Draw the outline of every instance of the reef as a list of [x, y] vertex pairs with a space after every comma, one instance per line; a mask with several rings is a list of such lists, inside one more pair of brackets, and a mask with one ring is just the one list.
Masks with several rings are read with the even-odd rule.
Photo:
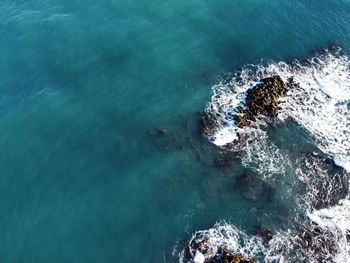
[[337, 244], [337, 239], [331, 231], [322, 228], [314, 224], [310, 224], [305, 226], [302, 234], [298, 236], [296, 241], [299, 246], [303, 248], [303, 253], [302, 257], [306, 258], [310, 258], [310, 255], [316, 262], [325, 263], [333, 263], [334, 261], [333, 259], [338, 252], [339, 252], [339, 248]]
[[235, 185], [237, 188], [241, 189], [243, 197], [251, 201], [261, 200], [272, 201], [274, 197], [275, 191], [275, 190], [270, 184], [255, 176], [252, 172], [249, 171], [242, 174], [242, 175], [238, 177], [236, 182]]
[[269, 243], [269, 241], [273, 239], [273, 232], [269, 229], [263, 226], [257, 226], [255, 230], [256, 230], [256, 234], [261, 237], [262, 241], [263, 239], [263, 243], [266, 247]]
[[160, 127], [157, 127], [153, 128], [153, 129], [149, 131], [149, 134], [152, 136], [163, 136], [167, 134], [167, 130], [164, 128]]
[[216, 168], [228, 168], [233, 166], [240, 161], [239, 157], [237, 153], [233, 153], [229, 152], [231, 153], [227, 153], [215, 158], [215, 159], [214, 163]]
[[[287, 96], [287, 91], [295, 88], [299, 86], [299, 83], [294, 82], [293, 77], [289, 78], [285, 83], [279, 75], [261, 79], [259, 83], [247, 91], [245, 102], [234, 111], [227, 113], [227, 119], [233, 120], [235, 124], [238, 128], [243, 128], [251, 125], [252, 122], [256, 121], [258, 116], [264, 116], [270, 118], [275, 117], [280, 107], [280, 98]], [[225, 123], [217, 123], [217, 117], [208, 112], [201, 112], [200, 114], [201, 130], [203, 135], [211, 138], [220, 127], [220, 125], [225, 125]], [[237, 133], [238, 139], [240, 141], [246, 139], [246, 138], [243, 134]], [[234, 146], [229, 143], [224, 146], [225, 149], [229, 150]]]
[[217, 127], [217, 125], [214, 119], [209, 115], [205, 113], [201, 112], [200, 115], [201, 129], [203, 134], [207, 136], [212, 136]]
[[234, 255], [226, 250], [225, 248], [219, 248], [216, 255], [214, 257], [205, 260], [205, 263], [256, 263], [256, 262], [251, 260], [242, 258], [240, 255]]
[[274, 117], [279, 109], [279, 98], [287, 95], [287, 87], [279, 76], [274, 76], [267, 78], [261, 79], [260, 83], [255, 86], [251, 89], [247, 91], [246, 105], [238, 108], [239, 113], [232, 116], [235, 121], [236, 127], [242, 128], [250, 125], [250, 122], [255, 120], [256, 116], [261, 114], [270, 117]]
[[326, 157], [312, 153], [305, 153], [300, 163], [301, 168], [300, 170], [304, 175], [303, 183], [305, 188], [302, 192], [302, 196], [308, 196], [308, 198], [304, 198], [301, 200], [307, 200], [313, 208], [320, 209], [336, 205], [341, 199], [346, 198], [349, 191], [349, 187], [348, 174], [345, 169], [335, 164], [333, 160], [327, 157]]
[[[225, 247], [218, 247], [216, 251], [214, 256], [208, 256], [204, 259], [204, 263], [257, 263], [257, 262], [250, 259], [245, 259], [242, 255], [229, 252]], [[193, 250], [197, 252], [195, 253], [200, 253], [204, 255], [205, 255], [211, 250], [210, 245], [211, 245], [209, 240], [205, 239], [204, 240], [198, 241], [193, 242], [188, 248], [188, 249]], [[189, 252], [189, 250], [187, 252], [188, 259], [192, 259], [194, 255]]]

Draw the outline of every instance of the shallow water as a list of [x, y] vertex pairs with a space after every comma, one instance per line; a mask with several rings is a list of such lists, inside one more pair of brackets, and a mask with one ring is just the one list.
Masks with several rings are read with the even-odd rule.
[[[0, 262], [178, 262], [179, 254], [196, 231], [212, 228], [218, 221], [225, 220], [249, 235], [254, 235], [254, 227], [261, 224], [282, 232], [292, 227], [287, 219], [300, 214], [305, 215], [291, 192], [298, 177], [293, 160], [289, 163], [282, 162], [273, 154], [259, 163], [255, 157], [239, 159], [230, 167], [219, 169], [215, 166], [215, 159], [226, 154], [200, 134], [198, 111], [206, 109], [213, 93], [211, 87], [224, 79], [225, 75], [247, 65], [309, 58], [315, 55], [313, 50], [337, 44], [347, 53], [350, 46], [350, 4], [346, 1], [271, 1], [186, 0], [174, 1], [103, 1], [61, 0], [15, 1], [5, 0], [0, 4], [1, 42], [0, 64], [0, 146], [2, 150], [0, 161], [0, 185], [1, 189], [0, 210]], [[271, 127], [271, 135], [266, 144], [256, 144], [262, 157], [278, 148], [282, 156], [298, 156], [300, 150], [321, 151], [306, 129], [298, 125], [281, 123], [279, 127]], [[245, 197], [237, 178], [248, 169], [259, 178], [265, 178], [276, 165], [274, 180], [269, 181], [275, 190], [272, 201], [267, 198], [250, 199]], [[166, 135], [160, 137], [157, 129], [166, 129]]]

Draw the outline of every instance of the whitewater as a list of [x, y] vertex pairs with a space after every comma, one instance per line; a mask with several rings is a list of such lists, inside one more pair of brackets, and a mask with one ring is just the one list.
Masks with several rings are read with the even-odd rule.
[[[261, 236], [246, 233], [228, 222], [219, 222], [210, 229], [198, 231], [191, 238], [186, 249], [180, 253], [180, 262], [187, 262], [186, 253], [191, 255], [190, 262], [203, 263], [213, 257], [219, 248], [224, 248], [232, 253], [261, 262], [307, 262], [312, 263], [321, 262], [350, 263], [350, 208], [349, 191], [350, 153], [350, 58], [339, 46], [317, 51], [311, 58], [286, 62], [267, 62], [257, 65], [247, 65], [223, 81], [212, 88], [213, 96], [206, 110], [207, 114], [215, 120], [215, 131], [206, 138], [217, 146], [242, 154], [241, 161], [246, 168], [254, 170], [263, 181], [273, 183], [278, 175], [291, 183], [292, 187], [283, 194], [292, 197], [298, 208], [294, 218], [288, 219], [292, 226], [282, 230], [276, 229], [273, 237], [266, 245]], [[285, 83], [292, 83], [286, 96], [280, 99], [280, 109], [275, 119], [271, 119], [261, 116], [248, 127], [238, 128], [230, 115], [238, 112], [238, 107], [245, 105], [247, 91], [258, 84], [260, 80], [272, 76], [280, 76]], [[307, 134], [317, 151], [294, 154], [274, 142], [268, 128], [286, 123], [294, 123]], [[205, 241], [206, 250], [199, 250], [193, 245]], [[299, 188], [300, 184], [305, 188], [302, 192]]]

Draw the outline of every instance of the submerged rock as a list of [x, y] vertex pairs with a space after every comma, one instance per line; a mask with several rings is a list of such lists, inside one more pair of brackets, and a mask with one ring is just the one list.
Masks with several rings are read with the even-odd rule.
[[268, 183], [257, 177], [252, 173], [250, 172], [246, 172], [239, 177], [236, 182], [236, 187], [238, 187], [242, 192], [243, 197], [249, 200], [254, 201], [259, 199], [260, 200], [272, 201], [273, 199], [274, 193], [275, 191], [273, 187]]
[[350, 232], [348, 229], [346, 232], [346, 239], [349, 244], [350, 242]]
[[320, 209], [335, 205], [349, 194], [349, 187], [348, 174], [345, 169], [335, 164], [332, 159], [312, 153], [304, 153], [299, 163], [300, 168], [299, 170], [299, 175], [305, 188], [302, 192], [302, 196], [301, 201], [309, 203], [307, 204], [315, 209]]
[[214, 159], [216, 160], [214, 161], [216, 169], [217, 168], [225, 168], [232, 167], [235, 163], [239, 162], [239, 156], [236, 154], [238, 153], [228, 153]]
[[167, 130], [164, 128], [160, 127], [157, 127], [153, 128], [153, 129], [149, 131], [149, 134], [152, 136], [163, 136], [167, 134]]
[[337, 231], [334, 232], [335, 229], [324, 228], [303, 217], [292, 218], [293, 223], [293, 227], [288, 229], [288, 231], [277, 234], [281, 236], [274, 240], [270, 247], [271, 255], [274, 256], [281, 256], [286, 259], [286, 262], [298, 262], [327, 263], [344, 262], [342, 261], [335, 261], [340, 252], [344, 249], [343, 244], [344, 245], [342, 238]]
[[189, 261], [193, 262], [193, 259], [195, 262], [208, 263], [258, 263], [250, 259], [243, 258], [242, 254], [229, 252], [227, 248], [223, 246], [216, 247], [207, 239], [202, 240], [198, 241], [192, 241], [185, 251], [185, 256]]
[[217, 126], [213, 118], [207, 114], [199, 114], [202, 116], [200, 117], [201, 127], [202, 133], [207, 136], [208, 136], [212, 135], [215, 130], [217, 127]]
[[304, 226], [304, 231], [297, 237], [296, 242], [302, 249], [303, 256], [306, 258], [314, 258], [315, 262], [326, 263], [332, 263], [335, 256], [339, 251], [339, 248], [337, 244], [337, 239], [335, 235], [330, 231], [313, 224], [309, 224], [308, 226]]
[[272, 238], [273, 240], [273, 232], [269, 229], [263, 226], [257, 226], [256, 229], [256, 234], [262, 238], [264, 245], [268, 245], [269, 242]]
[[204, 261], [206, 263], [255, 263], [257, 262], [247, 259], [245, 259], [239, 255], [234, 255], [226, 250], [225, 248], [219, 248], [216, 255], [213, 257]]
[[282, 79], [278, 76], [272, 76], [274, 77], [266, 78], [262, 79], [260, 84], [256, 85], [251, 89], [247, 91], [246, 105], [243, 107], [239, 107], [239, 114], [234, 114], [233, 117], [237, 126], [241, 128], [249, 126], [250, 122], [255, 120], [255, 117], [261, 114], [269, 117], [273, 117], [279, 109], [278, 104], [280, 103], [278, 102], [279, 98], [287, 95], [287, 88]]

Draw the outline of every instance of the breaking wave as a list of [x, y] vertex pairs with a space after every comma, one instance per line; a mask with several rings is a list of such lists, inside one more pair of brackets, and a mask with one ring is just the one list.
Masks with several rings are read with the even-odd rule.
[[[214, 117], [218, 128], [208, 139], [219, 146], [234, 142], [238, 139], [237, 133], [253, 135], [252, 142], [263, 134], [260, 127], [265, 124], [263, 116], [249, 128], [240, 128], [236, 127], [233, 119], [229, 117], [229, 113], [236, 112], [238, 107], [245, 103], [246, 92], [259, 82], [263, 78], [278, 75], [287, 83], [291, 77], [297, 85], [291, 90], [285, 98], [281, 99], [281, 109], [278, 113], [278, 119], [282, 121], [291, 119], [304, 128], [312, 136], [315, 143], [323, 152], [330, 155], [338, 165], [342, 166], [349, 171], [350, 167], [350, 125], [350, 111], [349, 107], [350, 93], [350, 60], [348, 56], [343, 54], [339, 48], [331, 52], [327, 50], [312, 58], [301, 62], [296, 60], [291, 63], [282, 62], [272, 63], [266, 66], [260, 65], [249, 65], [239, 72], [235, 73], [233, 77], [213, 87], [212, 101], [207, 108], [207, 112]], [[260, 136], [254, 136], [254, 132], [257, 128], [261, 131], [255, 132]]]
[[[289, 220], [293, 225], [283, 230], [276, 230], [273, 236], [266, 244], [260, 236], [248, 234], [232, 225], [225, 223], [218, 223], [211, 229], [196, 232], [192, 237], [187, 248], [181, 253], [180, 262], [208, 262], [222, 247], [234, 254], [261, 262], [271, 263], [276, 262], [304, 262], [315, 263], [323, 262], [346, 263], [350, 262], [350, 212], [349, 189], [350, 150], [350, 59], [338, 46], [334, 48], [317, 52], [314, 57], [303, 61], [296, 60], [290, 63], [285, 62], [271, 63], [267, 65], [249, 65], [226, 80], [213, 87], [213, 97], [206, 110], [207, 114], [215, 121], [215, 128], [213, 133], [207, 135], [209, 140], [220, 147], [241, 152], [243, 165], [254, 170], [265, 180], [273, 180], [274, 175], [281, 174], [294, 179], [293, 190], [296, 204], [302, 212]], [[245, 104], [247, 91], [259, 83], [260, 79], [279, 75], [285, 83], [292, 79], [295, 84], [280, 101], [280, 109], [277, 116], [272, 122], [262, 115], [248, 127], [241, 128], [237, 127], [231, 113], [238, 113], [239, 107]], [[294, 156], [282, 147], [270, 140], [266, 126], [283, 123], [291, 121], [306, 132], [318, 152], [300, 152]], [[200, 249], [195, 244], [205, 244], [205, 249]]]
[[[320, 263], [345, 263], [350, 262], [347, 236], [349, 235], [349, 201], [345, 201], [348, 203], [342, 203], [340, 205], [329, 210], [326, 209], [320, 210], [308, 216], [311, 217], [305, 220], [295, 219], [295, 224], [296, 228], [278, 232], [265, 244], [262, 236], [250, 235], [232, 225], [223, 222], [217, 223], [212, 229], [197, 231], [191, 238], [187, 248], [180, 253], [180, 263], [194, 262], [193, 263], [215, 262], [217, 261], [209, 261], [216, 256], [222, 250], [227, 251], [234, 255], [238, 255], [247, 260], [253, 260], [253, 262], [277, 263], [293, 263], [297, 262]], [[347, 213], [347, 216], [342, 215], [345, 209]]]
[[339, 201], [339, 204], [333, 207], [321, 209], [308, 214], [309, 218], [323, 229], [327, 229], [331, 231], [334, 236], [337, 243], [338, 249], [338, 253], [335, 255], [334, 262], [350, 262], [350, 249], [349, 245], [350, 231], [350, 201], [345, 199]]

